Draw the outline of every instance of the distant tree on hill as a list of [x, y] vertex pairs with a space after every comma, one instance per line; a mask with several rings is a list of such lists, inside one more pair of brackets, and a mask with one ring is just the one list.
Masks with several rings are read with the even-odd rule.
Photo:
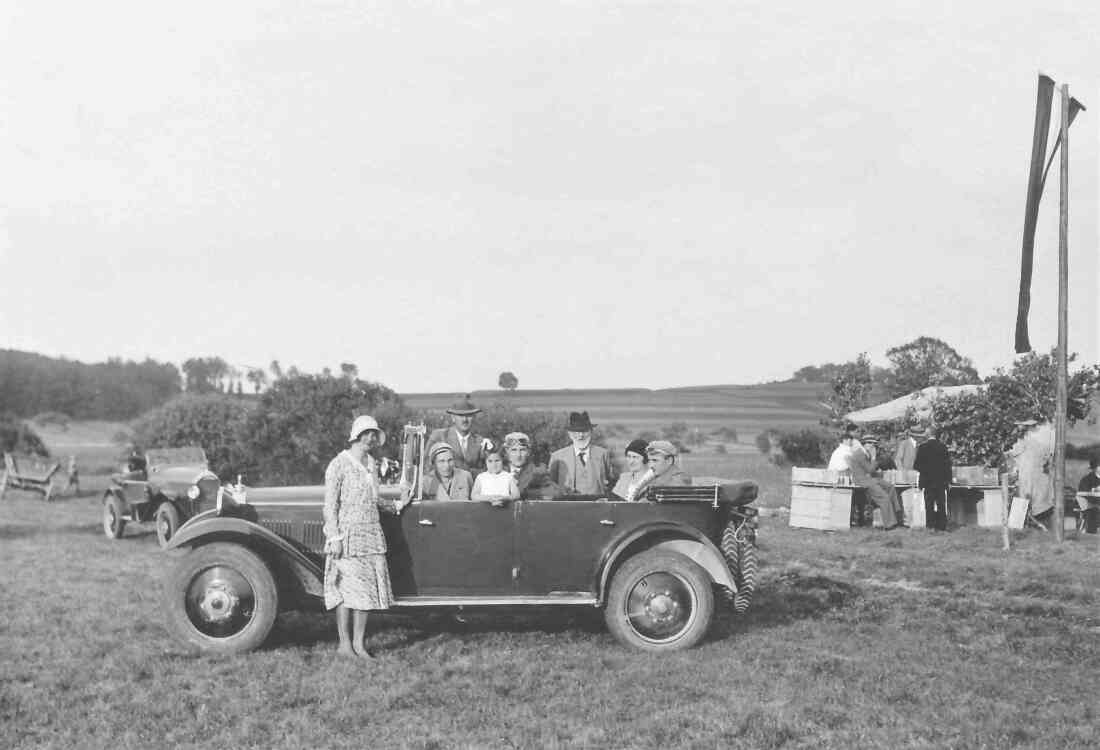
[[246, 378], [252, 385], [254, 389], [254, 393], [259, 394], [263, 387], [267, 381], [266, 373], [261, 369], [257, 368], [252, 368], [247, 371]]
[[342, 376], [350, 380], [353, 380], [357, 378], [359, 373], [357, 365], [356, 364], [348, 362], [339, 363]]
[[223, 380], [229, 375], [231, 368], [225, 360], [219, 357], [201, 357], [187, 359], [182, 365], [186, 390], [190, 393], [198, 394], [216, 392], [220, 392], [224, 390]]
[[282, 368], [278, 360], [274, 359], [271, 363], [269, 367], [273, 377], [273, 380], [277, 380], [281, 379], [284, 375]]
[[502, 389], [510, 391], [515, 391], [518, 386], [518, 379], [516, 375], [509, 371], [501, 372], [498, 378], [498, 386]]
[[793, 374], [792, 379], [796, 381], [808, 383], [826, 383], [831, 381], [840, 371], [843, 365], [832, 363], [828, 363], [817, 366], [811, 365], [802, 367]]
[[886, 354], [892, 365], [886, 369], [884, 383], [892, 396], [901, 396], [931, 386], [950, 386], [977, 383], [981, 382], [977, 372], [969, 358], [964, 357], [944, 341], [932, 337], [922, 336], [906, 344], [889, 349]]

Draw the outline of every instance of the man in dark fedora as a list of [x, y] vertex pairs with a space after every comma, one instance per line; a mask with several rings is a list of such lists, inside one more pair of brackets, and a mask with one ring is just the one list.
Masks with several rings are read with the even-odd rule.
[[493, 446], [490, 440], [473, 432], [472, 428], [474, 416], [482, 411], [471, 402], [470, 395], [467, 394], [446, 410], [452, 421], [451, 427], [434, 429], [427, 440], [429, 452], [436, 443], [446, 443], [452, 447], [455, 468], [475, 473], [484, 469], [484, 453]]
[[550, 479], [570, 493], [592, 495], [606, 495], [610, 487], [614, 486], [613, 466], [610, 454], [607, 450], [591, 442], [593, 426], [587, 412], [570, 412], [567, 431], [572, 444], [552, 453], [549, 465]]
[[915, 454], [914, 469], [919, 472], [918, 486], [923, 491], [927, 528], [942, 531], [947, 531], [946, 495], [952, 479], [952, 463], [946, 446], [938, 440], [934, 431], [930, 428], [922, 430], [918, 428], [910, 431], [912, 435], [919, 443]]

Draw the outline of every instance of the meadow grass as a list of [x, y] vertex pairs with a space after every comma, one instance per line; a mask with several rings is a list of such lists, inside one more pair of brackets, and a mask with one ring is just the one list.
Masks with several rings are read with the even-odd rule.
[[[895, 748], [1094, 748], [1096, 670], [1100, 667], [1100, 548], [1095, 537], [1070, 537], [1060, 546], [1043, 532], [1017, 532], [1014, 550], [1003, 553], [998, 532], [968, 527], [945, 534], [857, 529], [842, 534], [789, 529], [781, 518], [762, 518], [760, 585], [752, 608], [744, 618], [722, 613], [702, 646], [660, 657], [629, 651], [612, 640], [596, 610], [474, 613], [463, 626], [423, 616], [372, 616], [371, 639], [380, 656], [367, 664], [338, 660], [331, 617], [321, 613], [285, 613], [264, 650], [225, 659], [190, 655], [168, 635], [158, 600], [161, 578], [177, 554], [158, 550], [150, 528], [129, 527], [123, 540], [109, 541], [100, 530], [98, 487], [87, 494], [47, 504], [29, 493], [9, 492], [0, 505], [0, 748], [290, 747]], [[760, 460], [740, 467], [749, 475], [765, 466]]]

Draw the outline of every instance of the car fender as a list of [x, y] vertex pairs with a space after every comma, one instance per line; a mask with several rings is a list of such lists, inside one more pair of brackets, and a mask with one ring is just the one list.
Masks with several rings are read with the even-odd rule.
[[726, 587], [736, 593], [737, 587], [721, 552], [715, 544], [696, 528], [670, 522], [658, 522], [633, 529], [625, 535], [615, 540], [604, 554], [599, 571], [597, 592], [598, 602], [601, 606], [605, 603], [612, 573], [626, 557], [653, 549], [672, 551], [684, 555], [704, 569], [714, 583]]
[[[297, 582], [300, 593], [323, 598], [323, 570], [301, 551], [273, 532], [253, 522], [243, 519], [216, 515], [215, 511], [208, 511], [183, 524], [165, 548], [171, 550], [183, 547], [195, 547], [215, 541], [230, 541], [239, 543], [259, 553], [270, 566], [282, 566], [284, 573], [289, 572]], [[285, 580], [282, 576], [276, 575], [277, 580]]]

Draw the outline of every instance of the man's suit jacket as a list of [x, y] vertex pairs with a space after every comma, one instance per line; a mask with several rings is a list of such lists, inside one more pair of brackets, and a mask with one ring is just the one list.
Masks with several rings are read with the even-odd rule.
[[952, 467], [951, 460], [945, 445], [936, 439], [932, 438], [920, 444], [917, 449], [914, 465], [914, 469], [920, 473], [919, 482], [919, 488], [943, 489], [949, 487], [952, 477]]
[[563, 489], [551, 480], [549, 474], [545, 468], [528, 462], [518, 473], [514, 475], [523, 500], [543, 500], [550, 499], [564, 493]]
[[550, 479], [568, 491], [583, 494], [605, 495], [614, 483], [613, 477], [614, 469], [609, 452], [601, 446], [590, 444], [587, 449], [587, 466], [582, 466], [572, 444], [552, 453], [549, 465]]
[[427, 442], [429, 451], [436, 444], [442, 442], [447, 443], [453, 449], [455, 467], [473, 472], [484, 470], [484, 455], [482, 447], [483, 437], [471, 431], [467, 440], [466, 451], [462, 450], [457, 430], [454, 426], [447, 428], [440, 428], [432, 431]]

